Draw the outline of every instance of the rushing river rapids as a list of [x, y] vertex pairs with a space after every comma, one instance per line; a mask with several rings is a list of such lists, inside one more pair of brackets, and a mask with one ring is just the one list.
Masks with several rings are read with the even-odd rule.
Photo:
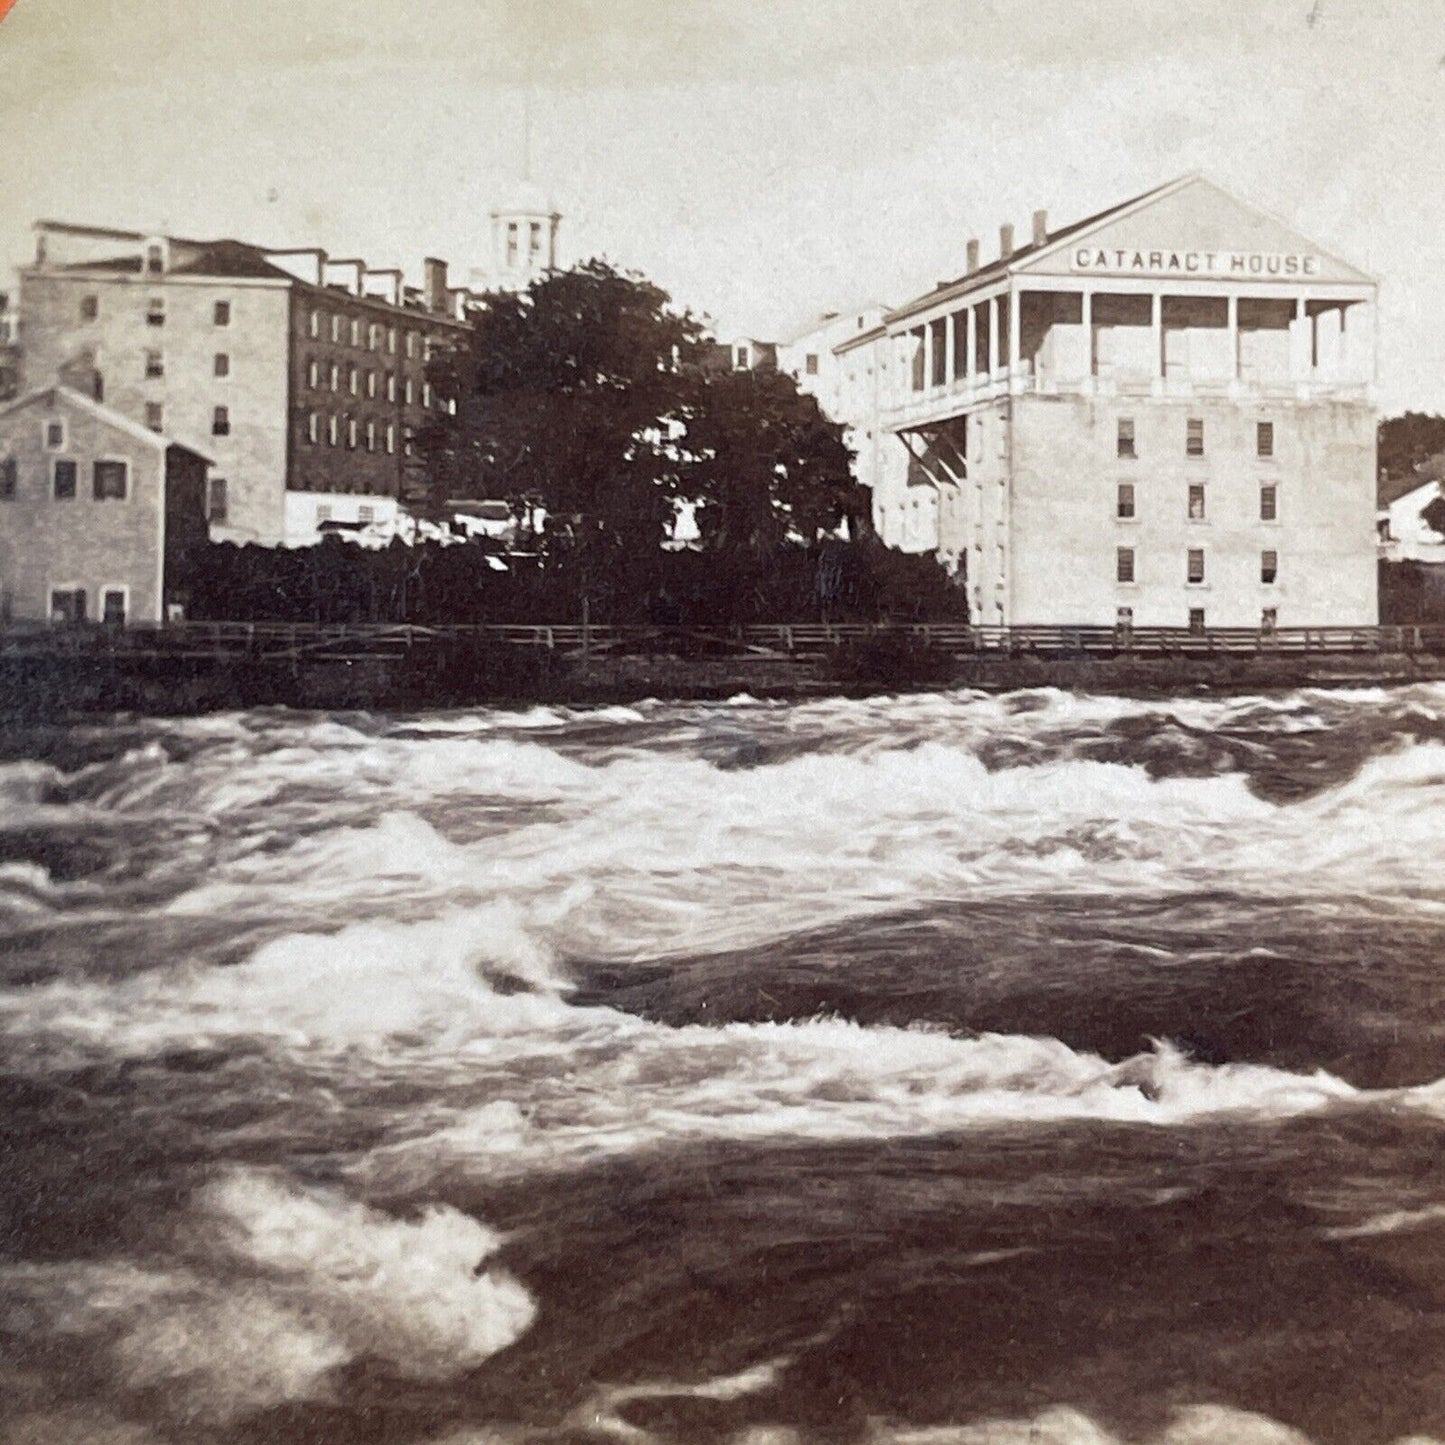
[[263, 713], [52, 731], [8, 739], [0, 778], [0, 1440], [28, 1445], [466, 1445], [510, 1441], [874, 1442], [881, 1445], [1422, 1445], [1445, 1437], [1445, 687], [1159, 702], [1037, 694], [388, 717]]

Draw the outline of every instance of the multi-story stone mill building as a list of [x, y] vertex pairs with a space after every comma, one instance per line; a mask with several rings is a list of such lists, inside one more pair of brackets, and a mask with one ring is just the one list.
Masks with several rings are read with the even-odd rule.
[[1011, 227], [1002, 228], [999, 258], [981, 266], [976, 242], [968, 243], [966, 274], [885, 313], [879, 324], [843, 337], [826, 356], [827, 386], [858, 450], [858, 475], [873, 491], [875, 524], [886, 541], [913, 550], [934, 550], [964, 574], [974, 618], [982, 623], [1242, 627], [1372, 623], [1377, 617], [1374, 532], [1376, 281], [1281, 222], [1192, 174], [1057, 232], [1037, 213], [1029, 244], [1016, 248]]

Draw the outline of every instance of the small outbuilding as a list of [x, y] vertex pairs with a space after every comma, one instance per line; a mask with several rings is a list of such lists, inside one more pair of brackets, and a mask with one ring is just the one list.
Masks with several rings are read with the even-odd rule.
[[156, 622], [184, 607], [191, 570], [207, 538], [205, 499], [208, 458], [61, 384], [30, 392], [0, 408], [0, 620], [127, 623]]

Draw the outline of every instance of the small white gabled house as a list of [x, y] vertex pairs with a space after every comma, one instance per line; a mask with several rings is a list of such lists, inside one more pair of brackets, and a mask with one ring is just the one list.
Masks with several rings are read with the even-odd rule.
[[31, 392], [0, 408], [0, 615], [4, 620], [125, 623], [162, 621], [169, 606], [184, 608], [187, 573], [207, 535], [204, 512], [208, 458], [67, 387], [56, 385]]

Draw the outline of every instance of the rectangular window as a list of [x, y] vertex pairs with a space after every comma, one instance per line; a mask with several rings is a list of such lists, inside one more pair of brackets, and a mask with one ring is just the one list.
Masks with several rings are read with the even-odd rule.
[[372, 323], [368, 329], [368, 349], [375, 351], [380, 348], [383, 329], [379, 323]]
[[1203, 608], [1191, 608], [1188, 615], [1189, 619], [1189, 631], [1194, 634], [1202, 634], [1205, 630], [1205, 612]]
[[1200, 483], [1190, 483], [1188, 489], [1188, 520], [1193, 521], [1205, 521], [1205, 486]]
[[534, 257], [540, 255], [542, 248], [542, 226], [540, 222], [531, 222], [530, 227], [530, 252]]
[[1278, 486], [1272, 482], [1260, 485], [1260, 519], [1267, 521], [1274, 521], [1278, 519]]
[[229, 355], [225, 353], [217, 353], [214, 358], [214, 375], [218, 378], [227, 378], [230, 373]]
[[56, 458], [53, 464], [53, 494], [56, 500], [74, 499], [77, 495], [78, 469], [77, 461], [71, 459]]
[[337, 392], [340, 388], [340, 369], [338, 364], [333, 362], [329, 368], [329, 384], [331, 392]]
[[354, 396], [358, 394], [358, 370], [353, 364], [347, 367], [347, 387], [350, 394]]
[[330, 336], [333, 343], [340, 342], [342, 333], [342, 317], [338, 314], [333, 314], [330, 319]]
[[350, 322], [350, 344], [354, 347], [359, 347], [361, 343], [361, 332], [362, 324], [358, 318], [352, 318]]
[[1135, 424], [1133, 418], [1119, 418], [1117, 430], [1117, 453], [1119, 457], [1132, 458], [1137, 456], [1135, 436]]
[[334, 415], [330, 415], [327, 420], [327, 445], [333, 447], [337, 445], [339, 433], [339, 427], [338, 418]]
[[519, 244], [518, 226], [516, 222], [509, 222], [507, 229], [507, 266], [511, 268], [516, 266], [518, 258]]
[[123, 500], [127, 497], [128, 483], [128, 469], [125, 461], [98, 460], [93, 463], [93, 495], [96, 500]]
[[394, 355], [397, 350], [397, 331], [395, 327], [388, 328], [387, 343], [387, 349], [389, 353]]
[[207, 518], [210, 523], [224, 523], [227, 519], [227, 480], [223, 477], [213, 477], [208, 480], [207, 497]]
[[1189, 418], [1187, 422], [1186, 439], [1186, 455], [1192, 457], [1202, 457], [1204, 453], [1204, 422], [1202, 418]]
[[214, 303], [213, 312], [213, 325], [220, 327], [229, 326], [231, 319], [231, 303], [226, 300], [219, 300]]
[[1203, 549], [1190, 548], [1187, 554], [1187, 581], [1191, 584], [1202, 584], [1205, 579], [1205, 555]]
[[387, 454], [395, 454], [395, 426], [390, 424], [386, 427], [385, 440]]
[[388, 401], [394, 403], [397, 395], [396, 381], [396, 377], [394, 373], [388, 373], [386, 380], [386, 396]]
[[18, 483], [18, 466], [17, 459], [13, 456], [5, 456], [0, 462], [0, 499], [13, 499], [16, 495]]
[[423, 406], [427, 408], [431, 408], [433, 403], [432, 389], [429, 383], [424, 383], [422, 391]]
[[375, 521], [375, 510], [373, 506], [369, 505], [361, 505], [358, 510], [358, 519], [363, 524], [369, 524]]
[[123, 588], [106, 588], [102, 595], [102, 621], [108, 626], [123, 626], [126, 619], [126, 594]]
[[373, 399], [377, 396], [377, 375], [375, 371], [369, 370], [366, 374], [366, 394], [368, 398]]
[[47, 450], [63, 450], [66, 443], [66, 433], [64, 421], [59, 420], [50, 420], [45, 423], [44, 432], [44, 440]]
[[319, 421], [319, 414], [312, 410], [308, 413], [307, 426], [307, 434], [308, 442], [314, 445], [318, 443], [320, 430]]
[[414, 404], [415, 395], [414, 388], [414, 382], [412, 378], [408, 377], [405, 382], [404, 393], [404, 399], [405, 405], [410, 406]]
[[98, 316], [98, 295], [86, 295], [81, 298], [80, 305], [80, 319], [87, 322], [96, 320]]
[[55, 623], [69, 624], [83, 622], [87, 616], [87, 594], [83, 588], [51, 590], [51, 621]]
[[1257, 457], [1266, 459], [1274, 457], [1274, 425], [1272, 421], [1262, 421], [1257, 423], [1256, 432], [1256, 439]]
[[152, 349], [145, 352], [145, 378], [150, 379], [164, 378], [165, 371], [163, 352]]
[[1135, 515], [1135, 487], [1133, 483], [1119, 483], [1117, 490], [1117, 509], [1116, 514], [1119, 519], [1133, 519]]
[[1274, 584], [1277, 578], [1278, 570], [1278, 553], [1274, 550], [1266, 550], [1261, 553], [1261, 583], [1266, 584]]
[[145, 424], [151, 430], [158, 433], [163, 430], [163, 408], [161, 403], [149, 402], [145, 404]]
[[319, 364], [314, 358], [308, 362], [307, 375], [308, 387], [313, 390], [318, 388], [320, 383], [320, 371]]
[[808, 375], [817, 375], [819, 367], [819, 358], [817, 354], [808, 353], [805, 357], [805, 373]]
[[1135, 549], [1128, 547], [1119, 547], [1116, 552], [1116, 580], [1120, 583], [1133, 583], [1135, 579]]
[[316, 522], [318, 526], [330, 520], [332, 515], [332, 507], [328, 504], [318, 504], [316, 508]]
[[146, 323], [151, 326], [158, 327], [163, 326], [165, 322], [165, 305], [163, 297], [151, 297], [147, 303]]
[[372, 421], [366, 422], [365, 437], [365, 444], [367, 452], [374, 452], [376, 449], [376, 424]]
[[150, 274], [162, 274], [164, 270], [163, 248], [159, 245], [149, 245], [146, 249], [146, 271]]
[[1278, 609], [1274, 607], [1267, 607], [1262, 609], [1261, 620], [1261, 630], [1272, 633], [1277, 629], [1278, 621]]
[[347, 426], [347, 444], [348, 448], [353, 450], [357, 447], [358, 433], [358, 425], [356, 419], [348, 419]]
[[414, 358], [416, 354], [417, 333], [407, 331], [405, 341], [405, 353], [408, 358]]
[[218, 406], [213, 409], [212, 436], [226, 436], [230, 434], [230, 420], [228, 406]]
[[734, 361], [734, 369], [739, 370], [744, 370], [748, 368], [749, 358], [749, 350], [747, 346], [740, 345], [735, 348]]
[[317, 310], [313, 309], [309, 315], [309, 322], [308, 326], [309, 334], [312, 338], [319, 338], [321, 333], [321, 313]]

